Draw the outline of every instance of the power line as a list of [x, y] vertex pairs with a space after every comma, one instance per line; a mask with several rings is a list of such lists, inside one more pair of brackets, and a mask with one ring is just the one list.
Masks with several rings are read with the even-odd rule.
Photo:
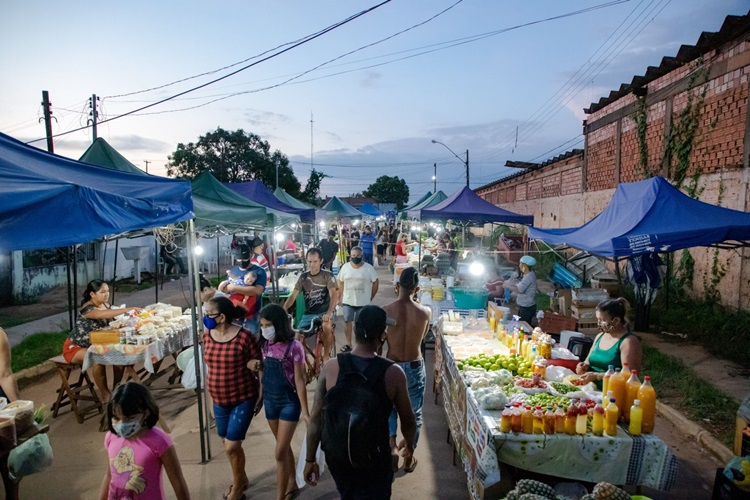
[[[383, 0], [382, 2], [349, 17], [295, 43], [281, 50], [242, 67], [230, 73], [192, 88], [165, 98], [155, 102], [116, 116], [97, 122], [101, 124], [131, 115], [171, 100], [178, 97], [211, 85], [237, 74], [261, 63], [279, 56], [309, 42], [379, 8], [392, 0]], [[43, 138], [27, 142], [28, 144], [47, 139]], [[88, 127], [89, 126], [70, 131], [65, 133], [71, 133]]]

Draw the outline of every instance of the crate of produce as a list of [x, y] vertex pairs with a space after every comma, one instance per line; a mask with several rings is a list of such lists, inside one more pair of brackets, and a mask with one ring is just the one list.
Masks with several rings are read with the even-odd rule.
[[483, 288], [453, 287], [449, 288], [449, 290], [452, 294], [455, 306], [460, 309], [486, 309], [489, 295], [489, 291]]
[[546, 311], [543, 318], [539, 319], [539, 327], [546, 333], [551, 333], [558, 334], [565, 330], [576, 330], [577, 322], [576, 318], [561, 315], [550, 311]]
[[587, 306], [585, 307], [573, 304], [571, 307], [571, 315], [578, 320], [579, 323], [583, 322], [588, 323], [596, 323], [596, 306]]

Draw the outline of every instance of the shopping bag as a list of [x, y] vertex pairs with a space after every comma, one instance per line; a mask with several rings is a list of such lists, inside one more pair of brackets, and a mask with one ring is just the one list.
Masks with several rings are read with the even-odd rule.
[[18, 481], [23, 477], [46, 470], [52, 464], [53, 458], [53, 452], [47, 434], [38, 434], [11, 451], [8, 458], [8, 464], [9, 474], [12, 480]]
[[[307, 446], [307, 434], [305, 433], [302, 443], [301, 450], [299, 454], [296, 472], [296, 480], [298, 488], [301, 488], [306, 485], [304, 475], [304, 469], [306, 464]], [[316, 458], [319, 468], [320, 475], [322, 475], [325, 469], [325, 455], [319, 443], [316, 454]]]
[[[176, 362], [178, 367], [182, 372], [180, 381], [183, 386], [188, 389], [195, 389], [197, 386], [196, 372], [195, 367], [194, 348], [192, 347], [178, 354]], [[202, 348], [199, 347], [201, 358], [202, 373], [201, 382], [201, 388], [205, 385], [207, 370], [205, 362], [203, 361]]]

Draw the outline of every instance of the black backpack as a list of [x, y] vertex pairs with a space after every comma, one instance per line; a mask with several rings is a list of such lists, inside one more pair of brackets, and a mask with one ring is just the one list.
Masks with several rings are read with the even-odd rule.
[[322, 448], [326, 455], [326, 460], [357, 469], [368, 469], [379, 463], [383, 457], [390, 455], [387, 421], [394, 404], [386, 395], [384, 385], [384, 373], [394, 362], [378, 356], [372, 359], [364, 372], [358, 371], [353, 363], [351, 353], [342, 353], [337, 356], [339, 367], [339, 374], [335, 385], [326, 394], [323, 409]]

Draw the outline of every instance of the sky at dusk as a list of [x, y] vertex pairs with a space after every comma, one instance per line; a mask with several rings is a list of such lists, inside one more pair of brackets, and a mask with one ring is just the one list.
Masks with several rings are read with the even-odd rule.
[[[433, 164], [437, 164], [437, 187], [449, 194], [465, 184], [464, 154], [469, 149], [471, 187], [475, 188], [514, 172], [503, 166], [507, 160], [540, 162], [582, 144], [583, 108], [678, 51], [681, 44], [695, 44], [702, 31], [717, 31], [726, 16], [748, 14], [750, 0], [609, 0], [565, 2], [551, 0], [392, 0], [297, 47], [292, 44], [383, 2], [317, 0], [196, 2], [191, 0], [155, 2], [43, 2], [5, 2], [0, 24], [3, 41], [0, 62], [4, 74], [0, 95], [0, 131], [26, 142], [43, 137], [41, 90], [49, 90], [57, 135], [86, 125], [89, 97], [95, 93], [101, 98], [100, 118], [108, 119], [173, 96], [250, 65], [254, 65], [220, 81], [136, 113], [100, 125], [98, 134], [138, 167], [165, 176], [165, 164], [178, 143], [193, 142], [216, 127], [253, 132], [287, 155], [303, 186], [311, 165], [331, 176], [323, 181], [320, 194], [346, 196], [363, 190], [380, 175], [397, 175], [407, 180], [412, 201], [433, 188]], [[55, 153], [78, 159], [92, 141], [90, 128], [55, 138]], [[439, 144], [430, 141], [444, 142], [461, 160]], [[44, 149], [44, 140], [32, 144]]]

